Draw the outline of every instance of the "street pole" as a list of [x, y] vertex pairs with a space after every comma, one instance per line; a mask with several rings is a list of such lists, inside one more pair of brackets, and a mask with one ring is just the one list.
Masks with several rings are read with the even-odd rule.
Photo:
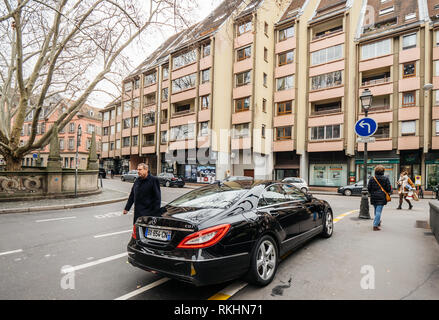
[[[369, 204], [367, 184], [367, 167], [368, 153], [367, 149], [369, 144], [366, 142], [364, 144], [364, 156], [363, 179], [363, 184], [361, 201], [359, 218], [364, 219], [371, 219], [369, 212]], [[363, 109], [365, 113], [365, 119], [368, 115], [368, 109], [370, 108], [372, 100], [372, 95], [369, 89], [365, 89], [360, 97]]]
[[80, 139], [82, 134], [81, 129], [81, 125], [79, 124], [78, 126], [76, 144], [76, 150], [75, 173], [75, 198], [77, 198], [77, 189], [78, 171], [78, 148], [80, 144]]

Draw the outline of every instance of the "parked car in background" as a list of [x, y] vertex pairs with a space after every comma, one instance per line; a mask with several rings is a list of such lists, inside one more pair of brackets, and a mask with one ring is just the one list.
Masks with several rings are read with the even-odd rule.
[[333, 230], [333, 212], [328, 202], [315, 198], [310, 194], [306, 194], [290, 184], [270, 181], [236, 181], [210, 185], [188, 192], [160, 209], [155, 216], [143, 216], [137, 219], [133, 228], [132, 237], [127, 247], [129, 263], [141, 269], [194, 284], [199, 286], [224, 282], [245, 276], [248, 282], [261, 286], [269, 284], [274, 278], [282, 256], [299, 247], [306, 241], [315, 236], [331, 237]]
[[127, 173], [122, 175], [121, 178], [122, 181], [127, 181], [134, 182], [138, 178], [138, 174], [137, 170], [132, 170]]
[[178, 177], [171, 173], [160, 173], [157, 177], [161, 185], [168, 187], [177, 186], [181, 188], [184, 187], [185, 183], [183, 179], [180, 177]]
[[357, 195], [362, 195], [363, 181], [361, 181], [357, 182], [357, 183], [338, 188], [337, 192], [342, 194], [346, 196]]
[[223, 182], [240, 181], [251, 181], [255, 179], [253, 177], [243, 176], [230, 176], [221, 181]]
[[282, 180], [282, 182], [288, 183], [293, 185], [300, 189], [302, 192], [307, 193], [309, 190], [309, 188], [305, 180], [301, 178], [295, 177], [287, 177]]
[[99, 168], [99, 173], [98, 177], [101, 178], [105, 179], [106, 177], [106, 170], [103, 168]]

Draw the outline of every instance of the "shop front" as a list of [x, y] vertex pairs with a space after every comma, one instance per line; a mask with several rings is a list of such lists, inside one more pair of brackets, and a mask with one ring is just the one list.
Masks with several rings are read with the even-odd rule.
[[425, 186], [426, 190], [431, 190], [439, 184], [439, 152], [435, 152], [430, 150], [430, 151], [426, 156], [425, 162], [426, 170], [426, 177]]
[[343, 152], [323, 152], [319, 153], [309, 153], [309, 186], [333, 187], [337, 187], [346, 185], [348, 180], [348, 163], [347, 158]]
[[176, 160], [176, 172], [178, 176], [182, 176], [186, 182], [200, 183], [204, 183], [208, 184], [213, 183], [216, 179], [216, 172], [215, 159], [213, 159], [213, 154], [207, 149], [197, 149], [196, 152], [193, 150], [185, 150], [185, 154], [184, 158]]
[[300, 156], [296, 155], [295, 151], [291, 152], [278, 152], [274, 153], [274, 180], [282, 180], [288, 177], [300, 177]]
[[[400, 159], [399, 155], [394, 152], [368, 152], [367, 171], [367, 178], [368, 178], [374, 175], [375, 166], [380, 165], [384, 166], [385, 170], [385, 174], [389, 179], [393, 188], [397, 187], [397, 181], [399, 177], [399, 169]], [[358, 153], [356, 159], [356, 181], [363, 181], [364, 164], [363, 153]]]

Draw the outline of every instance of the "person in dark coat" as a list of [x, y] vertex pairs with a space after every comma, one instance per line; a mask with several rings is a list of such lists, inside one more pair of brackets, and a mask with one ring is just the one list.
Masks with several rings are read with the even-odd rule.
[[[382, 230], [380, 229], [381, 223], [381, 216], [383, 208], [387, 203], [385, 191], [390, 195], [392, 193], [392, 189], [391, 184], [387, 176], [384, 176], [385, 168], [380, 165], [375, 168], [375, 177], [370, 177], [368, 184], [368, 189], [371, 198], [370, 203], [374, 206], [375, 212], [375, 216], [373, 224], [373, 230], [376, 231]], [[385, 192], [382, 191], [384, 188]]]
[[137, 168], [139, 177], [135, 180], [128, 201], [122, 214], [127, 214], [134, 203], [134, 216], [133, 225], [140, 216], [151, 216], [158, 215], [160, 211], [161, 201], [161, 194], [159, 180], [149, 173], [149, 169], [148, 164], [140, 163]]

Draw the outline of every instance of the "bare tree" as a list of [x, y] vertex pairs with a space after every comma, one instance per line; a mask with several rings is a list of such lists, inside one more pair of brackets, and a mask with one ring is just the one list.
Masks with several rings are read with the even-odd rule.
[[[11, 171], [20, 170], [23, 157], [33, 151], [44, 147], [49, 143], [54, 129], [62, 130], [76, 114], [101, 81], [110, 79], [115, 69], [121, 70], [128, 62], [122, 51], [142, 34], [148, 33], [152, 38], [159, 28], [172, 26], [177, 29], [189, 25], [186, 19], [195, 5], [189, 0], [132, 0], [128, 1], [108, 0], [2, 0], [4, 5], [0, 5], [0, 154], [6, 159], [6, 169]], [[58, 117], [53, 126], [37, 139], [37, 123], [50, 98], [59, 93], [74, 98], [74, 102]], [[26, 117], [29, 113], [33, 114], [31, 134], [28, 140], [20, 145], [20, 136]]]

